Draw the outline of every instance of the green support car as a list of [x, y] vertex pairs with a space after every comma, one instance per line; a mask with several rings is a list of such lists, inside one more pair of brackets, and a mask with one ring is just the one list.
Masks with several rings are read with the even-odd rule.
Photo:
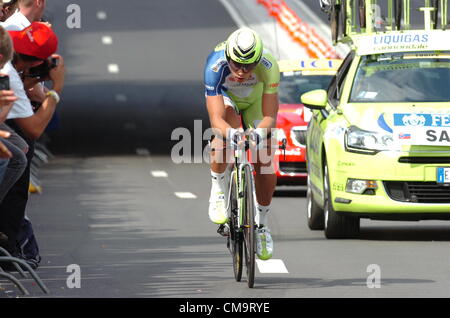
[[359, 234], [360, 218], [387, 220], [420, 220], [429, 219], [450, 220], [450, 30], [408, 30], [383, 33], [353, 35], [353, 49], [343, 62], [328, 90], [315, 90], [302, 95], [301, 102], [314, 112], [307, 131], [308, 207], [308, 224], [311, 230], [324, 230], [326, 238], [354, 238]]

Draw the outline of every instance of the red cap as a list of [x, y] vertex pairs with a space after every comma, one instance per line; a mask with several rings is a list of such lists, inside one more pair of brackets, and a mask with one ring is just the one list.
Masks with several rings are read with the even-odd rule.
[[8, 31], [11, 37], [14, 45], [14, 50], [18, 53], [36, 57], [42, 59], [47, 59], [57, 51], [58, 43], [58, 38], [52, 30], [47, 24], [39, 22], [33, 22], [30, 26], [21, 31]]

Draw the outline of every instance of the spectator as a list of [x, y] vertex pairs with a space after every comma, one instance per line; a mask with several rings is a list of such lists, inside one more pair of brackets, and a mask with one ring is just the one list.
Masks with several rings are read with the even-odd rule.
[[46, 0], [17, 0], [18, 10], [13, 14], [3, 23], [3, 27], [8, 31], [20, 31], [29, 26], [33, 22], [37, 22], [41, 21], [46, 5]]
[[[20, 224], [24, 217], [26, 205], [28, 200], [28, 190], [30, 174], [30, 166], [34, 150], [34, 142], [44, 131], [54, 112], [64, 85], [64, 78], [65, 70], [63, 58], [56, 54], [58, 39], [49, 26], [39, 22], [33, 22], [30, 26], [21, 31], [10, 31], [15, 51], [12, 62], [7, 63], [1, 72], [7, 73], [10, 77], [14, 92], [18, 99], [8, 115], [8, 124], [29, 144], [29, 150], [27, 154], [28, 164], [23, 174], [10, 190], [0, 205], [0, 232], [5, 233], [8, 238], [6, 248], [12, 255], [17, 255], [16, 239]], [[53, 90], [45, 90], [44, 94], [40, 91], [35, 94], [34, 98], [42, 102], [42, 106], [34, 113], [25, 89], [35, 86], [38, 80], [26, 78], [30, 69], [46, 62], [51, 57], [57, 59], [58, 63], [56, 67], [49, 70], [48, 79], [53, 83]], [[23, 74], [25, 80], [22, 84], [19, 73]]]
[[[0, 163], [0, 202], [9, 190], [22, 174], [28, 162], [22, 149], [27, 148], [27, 144], [4, 123], [5, 119], [14, 103], [17, 99], [12, 90], [0, 90], [0, 97]], [[13, 50], [12, 47], [12, 42], [8, 33], [4, 28], [0, 27], [0, 68], [3, 68], [6, 63], [12, 59]], [[7, 236], [3, 233], [0, 232], [0, 245], [6, 241], [7, 241]], [[7, 74], [1, 73], [0, 72], [1, 77]], [[18, 143], [19, 147], [14, 146]], [[3, 139], [8, 137], [8, 140]]]
[[[7, 31], [20, 31], [31, 25], [32, 22], [39, 22], [42, 18], [46, 5], [46, 0], [11, 0], [17, 3], [16, 4], [18, 10], [7, 19], [3, 24], [3, 25]], [[40, 82], [33, 87], [30, 86], [30, 80], [26, 85], [27, 93], [31, 100], [33, 104], [38, 105], [47, 91], [44, 86]], [[33, 81], [36, 83], [39, 81]], [[51, 27], [48, 23], [47, 25]]]
[[1, 22], [4, 22], [18, 10], [18, 0], [3, 0], [3, 7], [2, 12], [3, 16], [0, 19]]
[[[7, 140], [2, 140], [3, 144], [11, 154], [11, 156], [6, 170], [2, 176], [0, 187], [0, 203], [6, 194], [22, 174], [27, 164], [27, 160], [25, 154], [28, 149], [28, 144], [8, 126], [4, 123], [14, 103], [17, 99], [14, 95], [14, 91], [9, 91], [10, 96], [6, 98], [7, 104], [0, 105], [1, 106], [0, 119], [0, 130], [9, 132], [10, 136]], [[4, 67], [6, 63], [12, 59], [13, 51], [13, 45], [9, 35], [1, 26], [0, 29], [0, 68]], [[8, 77], [9, 84], [11, 85], [11, 82]]]
[[[40, 22], [44, 13], [46, 5], [46, 0], [11, 0], [16, 3], [17, 10], [3, 23], [3, 25], [7, 31], [20, 31], [27, 27], [31, 25], [32, 22]], [[39, 105], [40, 101], [47, 91], [45, 90], [44, 86], [40, 82], [33, 87], [29, 86], [29, 80], [26, 85], [27, 93], [31, 100], [33, 105]], [[51, 25], [47, 23], [48, 26], [51, 27]], [[36, 83], [38, 81], [33, 81]]]

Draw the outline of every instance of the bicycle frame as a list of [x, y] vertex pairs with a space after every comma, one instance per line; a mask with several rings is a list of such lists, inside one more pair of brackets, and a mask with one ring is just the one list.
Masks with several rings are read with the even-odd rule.
[[[231, 180], [235, 180], [237, 187], [236, 191], [237, 191], [238, 204], [237, 205], [237, 213], [238, 227], [241, 229], [244, 223], [245, 207], [243, 195], [243, 190], [247, 182], [251, 182], [252, 191], [252, 195], [255, 208], [257, 204], [255, 183], [253, 175], [254, 169], [253, 165], [248, 161], [248, 157], [247, 153], [248, 147], [248, 141], [245, 142], [245, 147], [240, 147], [240, 149], [235, 149], [234, 152], [235, 161], [233, 170], [230, 176], [230, 183], [228, 187], [229, 191], [228, 190], [227, 210], [231, 216], [230, 206], [231, 208], [231, 189], [232, 187]], [[250, 180], [245, 180], [245, 169], [248, 167], [250, 170]]]
[[[234, 149], [234, 166], [230, 174], [228, 187], [227, 204], [226, 210], [230, 221], [225, 225], [229, 230], [227, 245], [233, 257], [233, 268], [236, 281], [240, 281], [242, 276], [242, 253], [245, 252], [245, 257], [247, 272], [247, 283], [249, 288], [253, 288], [255, 275], [255, 254], [256, 256], [255, 229], [261, 225], [256, 222], [257, 208], [258, 204], [256, 195], [256, 191], [254, 175], [254, 168], [252, 164], [248, 159], [248, 151], [250, 147], [251, 134], [245, 134], [246, 139], [242, 136], [237, 142], [238, 147]], [[283, 138], [282, 145], [276, 148], [285, 150], [287, 141]], [[218, 232], [222, 234], [219, 230], [225, 226], [220, 226]], [[251, 195], [251, 200], [248, 196]], [[249, 208], [253, 210], [246, 210]]]
[[[228, 187], [227, 210], [229, 214], [227, 215], [231, 216], [230, 204], [231, 196], [231, 189], [232, 187], [231, 180], [235, 179], [237, 187], [237, 198], [239, 198], [239, 202], [237, 205], [238, 225], [240, 229], [244, 223], [243, 221], [244, 213], [241, 213], [244, 207], [243, 200], [242, 196], [245, 185], [245, 181], [243, 177], [246, 167], [250, 168], [250, 180], [252, 188], [252, 195], [254, 203], [254, 207], [258, 206], [254, 176], [253, 177], [254, 169], [252, 163], [248, 159], [249, 142], [250, 141], [246, 140], [243, 147], [234, 150], [234, 156], [235, 160], [234, 167], [231, 173], [230, 178], [230, 182]], [[287, 142], [287, 140], [283, 138], [281, 146], [271, 147], [274, 149], [280, 149], [285, 151]], [[255, 224], [259, 227], [261, 224]]]

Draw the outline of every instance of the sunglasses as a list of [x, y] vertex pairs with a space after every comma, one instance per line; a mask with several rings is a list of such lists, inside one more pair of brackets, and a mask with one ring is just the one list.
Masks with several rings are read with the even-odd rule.
[[241, 70], [246, 73], [252, 71], [258, 64], [259, 62], [260, 61], [249, 64], [244, 64], [236, 62], [230, 59], [229, 61], [228, 59], [228, 63], [230, 67], [233, 71], [237, 71]]

